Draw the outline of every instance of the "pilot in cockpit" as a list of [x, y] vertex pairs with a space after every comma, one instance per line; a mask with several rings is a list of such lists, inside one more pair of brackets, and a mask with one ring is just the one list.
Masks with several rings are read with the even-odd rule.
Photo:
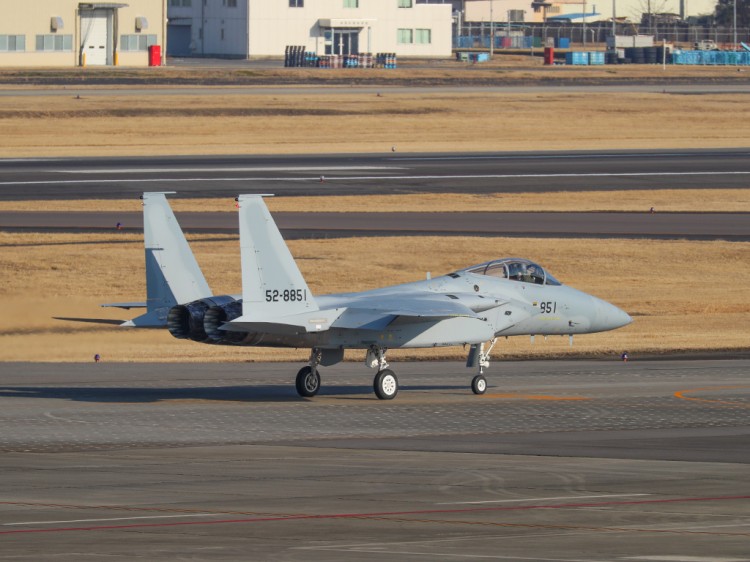
[[526, 278], [527, 273], [525, 264], [517, 262], [513, 262], [508, 264], [509, 272], [509, 276], [511, 280], [524, 281]]
[[540, 284], [544, 284], [544, 275], [539, 267], [533, 264], [532, 264], [527, 267], [527, 281], [533, 283]]

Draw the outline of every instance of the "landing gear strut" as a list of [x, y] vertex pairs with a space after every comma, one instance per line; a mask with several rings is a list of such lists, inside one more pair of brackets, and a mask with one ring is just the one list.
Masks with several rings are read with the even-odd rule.
[[388, 364], [385, 357], [386, 350], [388, 349], [373, 345], [368, 350], [365, 362], [370, 368], [379, 368], [374, 378], [373, 385], [374, 391], [377, 397], [382, 400], [391, 400], [397, 395], [399, 387], [398, 380], [394, 372], [388, 368]]
[[314, 397], [320, 391], [321, 381], [317, 368], [320, 363], [322, 353], [318, 348], [312, 348], [309, 365], [301, 368], [296, 377], [296, 390], [301, 397]]
[[472, 345], [469, 354], [467, 361], [467, 367], [478, 367], [478, 374], [472, 380], [471, 387], [474, 394], [481, 395], [485, 393], [487, 388], [487, 382], [483, 374], [485, 368], [488, 368], [490, 364], [490, 354], [496, 343], [497, 337], [491, 340], [490, 345], [486, 352], [484, 350], [484, 342], [477, 345]]

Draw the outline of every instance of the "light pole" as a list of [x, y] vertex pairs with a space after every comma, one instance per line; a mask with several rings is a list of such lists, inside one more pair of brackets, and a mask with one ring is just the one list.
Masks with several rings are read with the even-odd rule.
[[615, 41], [616, 33], [616, 0], [612, 0], [612, 35], [614, 44], [613, 46], [616, 50], [616, 39]]
[[494, 51], [494, 13], [493, 15], [494, 0], [490, 0], [490, 59], [494, 58], [493, 57]]
[[582, 37], [583, 47], [585, 50], [586, 44], [586, 0], [583, 0], [583, 14], [582, 33]]
[[737, 0], [734, 0], [733, 5], [733, 51], [737, 51]]

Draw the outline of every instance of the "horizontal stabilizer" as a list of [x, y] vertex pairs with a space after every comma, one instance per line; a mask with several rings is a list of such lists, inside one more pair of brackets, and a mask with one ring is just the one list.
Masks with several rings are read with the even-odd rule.
[[115, 308], [129, 309], [134, 308], [147, 308], [147, 302], [123, 302], [121, 303], [107, 303], [99, 305], [106, 308], [110, 307]]
[[119, 326], [123, 327], [149, 328], [164, 327], [166, 324], [166, 309], [158, 309], [153, 311], [149, 311], [131, 320], [124, 322]]

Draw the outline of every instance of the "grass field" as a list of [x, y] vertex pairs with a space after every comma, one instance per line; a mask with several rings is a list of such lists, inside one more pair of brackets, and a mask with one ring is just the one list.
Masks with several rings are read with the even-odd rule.
[[[615, 357], [626, 348], [633, 355], [681, 350], [747, 349], [747, 335], [750, 331], [750, 286], [745, 281], [750, 275], [750, 243], [616, 240], [548, 240], [493, 238], [406, 237], [394, 238], [317, 240], [293, 240], [289, 245], [314, 293], [353, 291], [421, 279], [429, 271], [436, 275], [503, 255], [524, 255], [540, 262], [565, 283], [603, 298], [629, 311], [635, 323], [615, 332], [577, 337], [571, 350], [566, 338], [537, 339], [533, 347], [525, 336], [501, 342], [499, 355], [519, 357], [541, 357], [574, 354]], [[87, 361], [97, 352], [109, 361], [179, 361], [303, 359], [308, 351], [216, 347], [175, 340], [166, 331], [136, 330], [59, 319], [64, 318], [128, 319], [138, 312], [98, 308], [101, 302], [140, 300], [145, 295], [142, 237], [132, 234], [0, 234], [0, 260], [4, 281], [0, 291], [0, 360]], [[190, 242], [215, 293], [235, 293], [240, 290], [239, 243], [214, 236], [203, 236]], [[458, 347], [433, 351], [393, 353], [393, 357], [460, 357], [465, 352]]]
[[[3, 96], [0, 108], [0, 154], [7, 157], [383, 152], [611, 149], [750, 147], [750, 105], [746, 94], [673, 95], [669, 94], [566, 92], [503, 93], [496, 91], [394, 93], [384, 86], [380, 95], [355, 91], [346, 95], [322, 91], [315, 94], [217, 91], [210, 95], [93, 95], [86, 85], [67, 96]], [[575, 354], [617, 357], [625, 348], [633, 355], [681, 350], [747, 349], [750, 330], [750, 244], [721, 242], [408, 237], [294, 241], [289, 244], [314, 292], [353, 291], [419, 279], [501, 256], [518, 254], [539, 261], [564, 282], [617, 304], [633, 315], [635, 323], [612, 333], [579, 337], [571, 351], [566, 338], [537, 339], [533, 347], [527, 338], [514, 338], [500, 345], [500, 355], [542, 357]], [[128, 319], [136, 314], [97, 307], [102, 302], [142, 299], [145, 294], [141, 237], [123, 232], [101, 235], [0, 233], [0, 310], [0, 360], [86, 361], [98, 352], [108, 361], [233, 361], [304, 358], [308, 351], [219, 348], [175, 340], [164, 331], [136, 331], [60, 318]], [[556, 193], [478, 196], [459, 194], [368, 197], [367, 207], [354, 197], [271, 199], [271, 211], [320, 210], [458, 211], [637, 211], [750, 212], [750, 190], [712, 190], [708, 176], [706, 190], [652, 190], [645, 181], [624, 192]], [[414, 84], [454, 81], [464, 72], [474, 81], [585, 83], [610, 76], [622, 80], [651, 80], [663, 72], [676, 79], [721, 79], [737, 69], [535, 69], [502, 67], [495, 62], [481, 69], [446, 63], [445, 68], [374, 71], [395, 82], [408, 76]], [[215, 293], [240, 290], [238, 243], [203, 236], [192, 244]], [[1, 210], [140, 210], [139, 201], [0, 202]], [[260, 73], [257, 79], [317, 83], [321, 74], [303, 69]], [[463, 349], [393, 353], [393, 357], [460, 357]], [[233, 201], [201, 200], [199, 210], [235, 211]], [[160, 68], [161, 75], [190, 80], [191, 71]], [[176, 211], [196, 210], [196, 201], [173, 201]], [[249, 84], [256, 76], [237, 74], [236, 83]], [[14, 81], [15, 71], [0, 71], [0, 80]], [[99, 72], [126, 75], [129, 69]], [[220, 71], [229, 83], [232, 72]], [[365, 75], [353, 73], [353, 83]]]
[[0, 137], [0, 151], [5, 157], [162, 155], [169, 154], [246, 154], [383, 152], [466, 151], [683, 148], [700, 147], [737, 147], [750, 145], [750, 104], [744, 94], [688, 95], [629, 93], [569, 93], [550, 91], [522, 94], [488, 92], [405, 94], [401, 93], [299, 94], [222, 94], [220, 90], [212, 95], [86, 96], [4, 96], [0, 112], [3, 133]]

